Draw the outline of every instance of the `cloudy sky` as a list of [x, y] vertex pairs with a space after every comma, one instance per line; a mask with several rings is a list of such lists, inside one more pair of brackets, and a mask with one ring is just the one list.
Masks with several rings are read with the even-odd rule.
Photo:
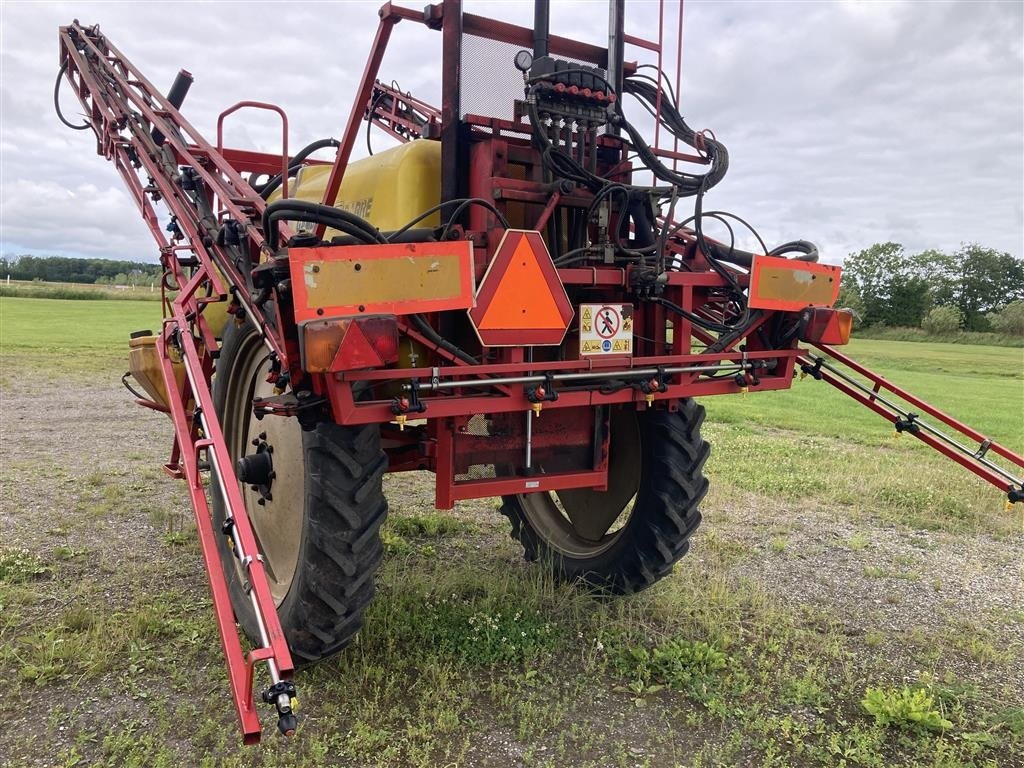
[[[709, 128], [730, 148], [731, 164], [727, 178], [707, 196], [707, 205], [737, 213], [755, 225], [770, 245], [799, 237], [815, 240], [829, 262], [878, 241], [896, 240], [912, 251], [928, 248], [953, 249], [966, 240], [1024, 256], [1024, 2], [701, 2], [686, 0], [684, 16], [682, 110], [694, 129]], [[182, 111], [212, 140], [218, 112], [243, 98], [277, 102], [290, 114], [292, 148], [325, 136], [340, 137], [375, 28], [380, 2], [33, 3], [4, 0], [0, 6], [0, 250], [4, 254], [62, 254], [156, 261], [155, 247], [110, 164], [97, 155], [91, 133], [66, 130], [54, 115], [51, 100], [57, 65], [57, 27], [74, 19], [95, 24], [155, 83], [165, 88], [182, 66], [197, 78]], [[428, 101], [438, 102], [439, 35], [404, 21], [396, 30], [381, 75]], [[604, 1], [553, 0], [552, 31], [599, 43], [605, 34], [607, 13]], [[256, 116], [228, 123], [228, 144], [271, 151], [279, 146], [279, 129], [269, 117]], [[627, 33], [656, 36], [659, 5], [653, 0], [627, 0]], [[533, 3], [466, 1], [466, 10], [529, 25]], [[62, 101], [69, 116], [76, 114], [77, 103], [66, 89]], [[674, 29], [677, 4], [667, 0], [667, 28]], [[380, 133], [376, 147], [389, 143]]]

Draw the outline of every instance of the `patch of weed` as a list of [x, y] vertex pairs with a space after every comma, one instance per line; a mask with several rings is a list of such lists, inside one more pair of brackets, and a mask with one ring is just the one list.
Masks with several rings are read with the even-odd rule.
[[27, 548], [10, 548], [0, 550], [0, 582], [15, 584], [27, 582], [41, 577], [49, 572], [49, 568], [38, 555], [31, 553]]
[[935, 699], [922, 688], [912, 689], [906, 685], [901, 688], [868, 687], [861, 702], [865, 710], [874, 717], [876, 723], [883, 726], [892, 726], [914, 730], [944, 731], [952, 728], [952, 722], [946, 719], [935, 706]]
[[409, 515], [395, 516], [389, 518], [387, 524], [395, 534], [415, 538], [436, 538], [476, 532], [477, 527], [471, 523], [437, 512], [428, 512]]

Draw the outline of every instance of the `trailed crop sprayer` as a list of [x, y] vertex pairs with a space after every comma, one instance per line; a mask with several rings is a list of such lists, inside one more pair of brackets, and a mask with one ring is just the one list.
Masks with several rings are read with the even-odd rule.
[[[175, 432], [166, 471], [187, 484], [243, 739], [261, 738], [257, 698], [276, 712], [281, 733], [294, 733], [295, 669], [341, 651], [360, 629], [383, 553], [379, 530], [389, 508], [381, 487], [384, 473], [424, 470], [434, 473], [436, 507], [450, 510], [457, 500], [496, 497], [527, 557], [549, 564], [559, 579], [581, 580], [610, 593], [636, 593], [664, 577], [687, 551], [708, 485], [701, 469], [709, 454], [698, 397], [786, 389], [799, 373], [828, 383], [1004, 491], [1010, 501], [1021, 501], [1024, 459], [885, 380], [833, 348], [848, 341], [853, 315], [836, 308], [841, 269], [818, 262], [818, 249], [805, 239], [741, 250], [734, 233], [747, 223], [730, 213], [704, 210], [704, 195], [726, 176], [729, 153], [712, 131], [692, 129], [679, 111], [680, 61], [669, 62], [664, 5], [636, 4], [657, 40], [625, 34], [624, 0], [610, 0], [607, 46], [550, 35], [548, 1], [536, 0], [532, 29], [463, 12], [459, 0], [447, 0], [418, 10], [385, 3], [343, 135], [289, 153], [290, 125], [281, 107], [242, 100], [219, 115], [215, 142], [198, 133], [180, 111], [193, 76], [183, 70], [165, 97], [94, 25], [61, 27], [58, 89], [65, 80], [84, 106], [85, 128], [120, 174], [158, 246], [164, 277], [163, 325], [131, 338], [131, 372], [144, 390], [137, 402], [168, 414]], [[442, 36], [440, 109], [378, 79], [382, 58], [398, 23]], [[278, 155], [223, 146], [223, 125], [242, 110], [268, 110], [280, 117], [283, 149]], [[358, 161], [350, 161], [366, 122], [392, 135], [398, 145]], [[704, 231], [712, 220], [731, 236], [717, 240]], [[642, 51], [657, 64], [631, 63], [629, 50]], [[252, 647], [244, 652], [239, 625]]]

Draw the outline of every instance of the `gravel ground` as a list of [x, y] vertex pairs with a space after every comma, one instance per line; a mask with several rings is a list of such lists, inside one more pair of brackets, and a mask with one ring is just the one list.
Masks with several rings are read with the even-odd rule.
[[[998, 652], [1009, 651], [1006, 662], [995, 666], [967, 656], [955, 663], [957, 676], [981, 680], [997, 675], [1010, 700], [1024, 706], [1024, 534], [1000, 540], [984, 535], [917, 530], [847, 519], [842, 509], [817, 506], [766, 506], [762, 497], [732, 501], [728, 510], [709, 506], [685, 567], [697, 568], [709, 554], [705, 537], [714, 536], [742, 552], [730, 566], [730, 578], [751, 581], [783, 601], [821, 608], [843, 625], [844, 634], [865, 637], [893, 659], [893, 669], [913, 670], [915, 655], [935, 637], [977, 636]], [[165, 417], [135, 406], [114, 380], [65, 382], [35, 378], [6, 382], [0, 395], [0, 539], [5, 547], [26, 547], [49, 562], [59, 546], [82, 554], [61, 571], [81, 580], [102, 582], [102, 604], [115, 609], [137, 599], [143, 586], [118, 577], [125, 564], [152, 566], [151, 573], [191, 576], [196, 589], [203, 589], [197, 552], [192, 550], [159, 545], [168, 532], [190, 528], [191, 515], [181, 483], [165, 478], [160, 469], [170, 450], [171, 431]], [[6, 727], [0, 730], [0, 763], [8, 755], [27, 754], [23, 765], [44, 764], [67, 741], [63, 732], [45, 728], [47, 713], [55, 703], [69, 703], [60, 686], [49, 686], [16, 708], [0, 703]], [[64, 583], [55, 585], [29, 612], [44, 623], [75, 597]], [[480, 738], [507, 759], [487, 764], [518, 765], [520, 748], [508, 734], [497, 728]], [[403, 497], [417, 499], [429, 494], [430, 476], [395, 478], [395, 487]], [[213, 649], [206, 671], [216, 673], [219, 662]], [[504, 533], [491, 526], [485, 535], [507, 541]], [[111, 485], [125, 489], [121, 496], [104, 491]], [[125, 711], [144, 711], [129, 701]], [[89, 707], [91, 699], [84, 697], [78, 706]]]

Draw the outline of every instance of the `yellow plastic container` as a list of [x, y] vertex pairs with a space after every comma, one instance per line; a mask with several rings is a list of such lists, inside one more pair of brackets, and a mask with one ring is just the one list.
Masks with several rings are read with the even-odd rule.
[[[215, 338], [221, 339], [226, 324], [231, 315], [228, 314], [229, 300], [208, 303], [203, 310], [203, 316]], [[227, 285], [226, 278], [223, 283]]]
[[[440, 203], [441, 143], [431, 140], [417, 140], [403, 144], [349, 164], [335, 200], [336, 206], [365, 218], [383, 232], [397, 230], [421, 213]], [[291, 198], [318, 203], [322, 201], [332, 165], [316, 165], [303, 167], [288, 192]], [[423, 227], [440, 226], [439, 214], [435, 212], [415, 226]], [[326, 240], [341, 233], [330, 228], [325, 235]], [[270, 196], [271, 201], [280, 199], [280, 189]], [[296, 225], [297, 229], [304, 227], [311, 229], [313, 225]]]
[[[156, 346], [157, 336], [146, 331], [133, 333], [129, 342], [129, 369], [132, 375], [154, 402], [166, 408], [169, 404]], [[174, 349], [169, 349], [173, 369], [178, 388], [182, 386], [185, 376], [184, 366]]]

